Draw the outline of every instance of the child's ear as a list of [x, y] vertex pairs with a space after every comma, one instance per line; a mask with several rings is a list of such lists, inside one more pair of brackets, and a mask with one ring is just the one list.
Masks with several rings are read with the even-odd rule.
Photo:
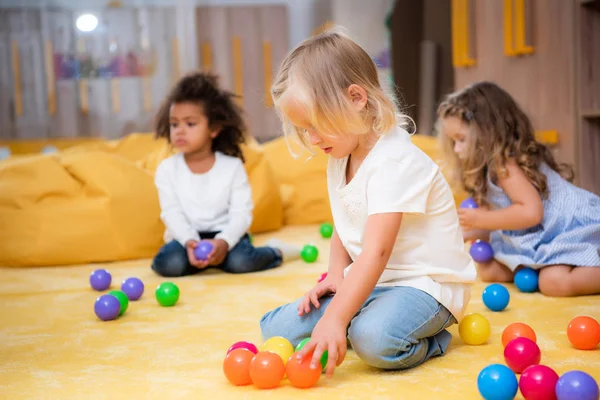
[[211, 129], [210, 136], [213, 140], [214, 139], [218, 136], [222, 129], [222, 126], [220, 125], [214, 125]]
[[351, 100], [354, 107], [355, 107], [356, 111], [360, 111], [364, 108], [367, 103], [368, 99], [366, 90], [362, 87], [356, 84], [351, 84], [347, 90], [348, 95]]

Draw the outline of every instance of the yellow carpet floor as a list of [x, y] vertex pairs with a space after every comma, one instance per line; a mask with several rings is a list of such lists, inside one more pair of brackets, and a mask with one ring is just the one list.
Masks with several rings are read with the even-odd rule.
[[[600, 350], [582, 351], [573, 349], [566, 338], [566, 328], [570, 320], [579, 314], [600, 318], [600, 297], [557, 299], [519, 292], [510, 284], [511, 300], [508, 309], [499, 313], [488, 311], [481, 301], [483, 282], [474, 286], [469, 312], [480, 312], [488, 318], [492, 326], [492, 334], [487, 344], [476, 346], [465, 345], [459, 337], [456, 325], [451, 328], [454, 338], [447, 354], [412, 370], [401, 372], [382, 372], [367, 366], [351, 351], [332, 379], [322, 378], [315, 387], [303, 390], [293, 388], [285, 379], [277, 389], [263, 391], [252, 386], [232, 387], [222, 373], [222, 361], [229, 346], [240, 339], [260, 343], [259, 318], [268, 310], [303, 294], [327, 268], [328, 241], [319, 237], [317, 226], [286, 228], [274, 234], [282, 239], [301, 244], [312, 242], [320, 248], [320, 259], [312, 265], [297, 261], [268, 272], [234, 276], [215, 271], [173, 280], [181, 289], [180, 302], [173, 308], [159, 307], [154, 296], [154, 288], [164, 280], [149, 269], [149, 260], [108, 264], [50, 268], [0, 269], [0, 398], [7, 399], [343, 399], [479, 399], [476, 383], [478, 372], [490, 363], [503, 363], [502, 330], [510, 322], [521, 321], [530, 324], [537, 333], [543, 363], [552, 367], [560, 374], [572, 369], [585, 370], [600, 382]], [[94, 315], [93, 304], [99, 293], [92, 290], [88, 282], [89, 273], [98, 267], [107, 268], [113, 275], [112, 288], [118, 288], [122, 280], [130, 276], [138, 276], [147, 286], [140, 301], [131, 302], [125, 315], [114, 321], [102, 322]], [[255, 243], [262, 243], [272, 235], [258, 236]]]

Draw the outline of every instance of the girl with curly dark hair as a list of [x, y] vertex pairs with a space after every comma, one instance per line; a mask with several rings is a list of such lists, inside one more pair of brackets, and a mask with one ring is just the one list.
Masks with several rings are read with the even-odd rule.
[[193, 73], [181, 79], [167, 97], [158, 113], [156, 123], [156, 136], [167, 140], [178, 152], [161, 163], [157, 169], [155, 178], [161, 209], [161, 218], [167, 229], [165, 238], [168, 242], [160, 250], [153, 260], [152, 269], [162, 276], [180, 276], [192, 274], [208, 267], [216, 267], [231, 273], [242, 273], [260, 271], [280, 266], [284, 257], [290, 259], [299, 258], [300, 248], [275, 240], [270, 241], [266, 247], [253, 248], [247, 231], [252, 221], [253, 201], [241, 147], [245, 140], [245, 127], [240, 107], [236, 103], [233, 94], [219, 88], [216, 76], [204, 73]]
[[574, 296], [600, 293], [600, 197], [572, 184], [573, 170], [568, 166], [557, 163], [550, 150], [535, 139], [532, 123], [515, 101], [505, 90], [491, 82], [478, 82], [450, 95], [438, 107], [439, 123], [442, 133], [440, 138], [446, 158], [459, 183], [473, 197], [480, 207], [458, 209], [459, 217], [466, 240], [479, 239], [489, 240], [494, 252], [494, 260], [478, 266], [479, 275], [485, 281], [511, 282], [516, 269], [526, 266], [539, 270], [539, 288], [542, 293], [551, 296]]

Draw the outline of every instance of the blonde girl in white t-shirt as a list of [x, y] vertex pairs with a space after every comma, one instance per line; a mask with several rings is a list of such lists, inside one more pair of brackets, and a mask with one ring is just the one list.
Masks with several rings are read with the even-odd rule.
[[305, 338], [312, 337], [297, 355], [316, 368], [323, 353], [328, 350], [327, 376], [331, 377], [335, 368], [344, 360], [348, 339], [356, 354], [369, 365], [384, 369], [405, 369], [417, 366], [432, 357], [445, 354], [452, 335], [445, 329], [462, 318], [470, 297], [470, 286], [476, 277], [475, 265], [465, 249], [451, 190], [435, 163], [412, 143], [409, 135], [402, 127], [408, 118], [398, 112], [391, 96], [386, 94], [380, 85], [377, 69], [370, 57], [360, 46], [341, 33], [328, 31], [303, 42], [286, 57], [274, 82], [272, 94], [288, 138], [298, 138], [306, 148], [312, 147], [329, 155], [328, 188], [335, 228], [331, 238], [328, 276], [294, 303], [287, 304], [265, 314], [261, 320], [262, 337], [284, 336], [295, 346]]

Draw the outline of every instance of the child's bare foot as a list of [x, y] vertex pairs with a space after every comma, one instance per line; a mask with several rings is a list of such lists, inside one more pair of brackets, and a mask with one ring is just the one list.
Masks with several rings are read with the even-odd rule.
[[274, 248], [280, 251], [284, 262], [292, 261], [300, 258], [300, 254], [302, 249], [300, 246], [293, 244], [287, 243], [275, 238], [273, 238], [267, 241], [266, 246]]

